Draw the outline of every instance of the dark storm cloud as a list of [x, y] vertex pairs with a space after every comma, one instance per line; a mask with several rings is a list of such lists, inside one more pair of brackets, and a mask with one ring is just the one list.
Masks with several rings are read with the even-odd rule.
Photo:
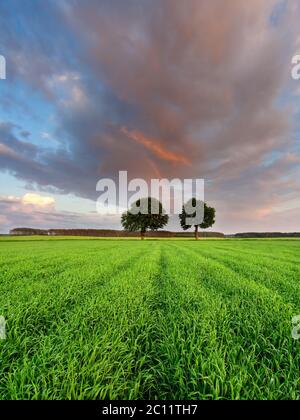
[[[11, 123], [5, 122], [7, 123], [0, 122], [0, 140], [2, 145], [5, 145], [21, 156], [26, 156], [32, 158], [36, 157], [37, 151], [38, 153], [38, 148], [34, 145], [30, 143], [23, 141], [19, 139], [14, 135], [13, 131], [19, 127]], [[21, 134], [22, 137], [22, 133]]]

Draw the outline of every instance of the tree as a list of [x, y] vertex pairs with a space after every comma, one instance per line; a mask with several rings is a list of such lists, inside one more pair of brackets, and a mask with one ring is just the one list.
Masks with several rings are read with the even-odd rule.
[[196, 211], [191, 214], [186, 213], [186, 209], [191, 207], [196, 208], [196, 206], [200, 206], [204, 205], [204, 211], [203, 220], [201, 224], [193, 225], [195, 228], [195, 239], [198, 240], [199, 238], [199, 227], [202, 229], [206, 229], [212, 226], [215, 222], [215, 217], [216, 211], [213, 207], [209, 207], [207, 204], [195, 199], [194, 197], [183, 206], [182, 213], [179, 215], [181, 227], [185, 230], [191, 229], [192, 225], [187, 225], [187, 218], [191, 218], [196, 216]]
[[[123, 228], [127, 231], [133, 232], [140, 231], [142, 241], [145, 237], [145, 234], [147, 230], [155, 231], [163, 227], [167, 224], [169, 220], [169, 216], [165, 212], [162, 205], [159, 201], [154, 198], [149, 197], [147, 198], [143, 198], [138, 200], [132, 205], [131, 209], [122, 215], [121, 221]], [[137, 209], [141, 209], [141, 211], [137, 211]]]

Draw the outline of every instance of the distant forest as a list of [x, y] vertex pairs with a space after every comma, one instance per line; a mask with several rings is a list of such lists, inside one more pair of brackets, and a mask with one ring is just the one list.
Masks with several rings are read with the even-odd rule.
[[300, 232], [285, 233], [279, 232], [250, 232], [248, 233], [238, 233], [232, 236], [236, 238], [287, 238], [300, 237]]
[[[118, 230], [85, 229], [55, 229], [45, 230], [29, 228], [17, 228], [10, 231], [10, 235], [15, 236], [48, 235], [46, 236], [81, 236], [104, 237], [140, 237], [140, 232], [130, 232]], [[182, 238], [187, 238], [194, 237], [194, 232], [180, 232], [158, 231], [154, 232], [150, 231], [146, 233], [146, 237], [151, 237]], [[203, 237], [216, 237], [220, 238], [224, 237], [224, 233], [214, 232], [202, 232], [201, 235]]]
[[[52, 229], [46, 230], [30, 228], [15, 228], [10, 231], [10, 235], [15, 236], [30, 236], [34, 235], [55, 236], [80, 236], [103, 237], [140, 237], [140, 232], [130, 232], [118, 230], [88, 229]], [[219, 232], [201, 232], [201, 237], [208, 238], [296, 238], [300, 237], [300, 232], [287, 233], [275, 232], [257, 232], [239, 233], [231, 235], [226, 235]], [[194, 237], [194, 232], [180, 232], [160, 231], [154, 232], [148, 231], [145, 237], [180, 238], [190, 238]]]

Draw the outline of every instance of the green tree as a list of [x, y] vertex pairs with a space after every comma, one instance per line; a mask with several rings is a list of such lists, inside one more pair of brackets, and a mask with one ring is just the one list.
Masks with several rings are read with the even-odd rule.
[[[142, 241], [145, 237], [145, 234], [147, 230], [155, 231], [163, 227], [167, 224], [169, 220], [169, 216], [165, 212], [162, 205], [159, 201], [151, 197], [143, 198], [138, 200], [132, 205], [131, 209], [122, 215], [121, 222], [123, 227], [126, 231], [135, 232], [140, 231]], [[138, 208], [141, 211], [137, 211]]]
[[209, 207], [207, 204], [195, 199], [194, 197], [183, 206], [182, 213], [179, 215], [181, 227], [185, 230], [191, 229], [192, 225], [187, 225], [187, 218], [191, 218], [196, 216], [196, 211], [191, 214], [186, 213], [186, 208], [194, 208], [199, 207], [204, 205], [204, 211], [203, 220], [201, 224], [193, 225], [195, 228], [195, 239], [198, 240], [199, 238], [199, 227], [202, 229], [206, 229], [210, 227], [215, 223], [215, 219], [216, 211], [213, 207]]

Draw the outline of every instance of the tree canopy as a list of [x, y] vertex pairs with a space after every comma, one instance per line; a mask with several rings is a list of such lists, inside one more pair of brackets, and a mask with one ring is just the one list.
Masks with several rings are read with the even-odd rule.
[[[215, 223], [215, 219], [216, 211], [213, 207], [210, 207], [205, 203], [195, 198], [193, 198], [183, 205], [182, 213], [179, 215], [181, 227], [185, 230], [195, 227], [195, 239], [197, 240], [199, 237], [199, 228], [206, 229], [210, 227]], [[186, 209], [198, 207], [203, 206], [203, 220], [200, 224], [192, 225], [187, 224], [187, 219], [192, 218], [196, 216], [196, 210], [191, 213], [187, 213]]]
[[144, 239], [146, 231], [149, 230], [154, 231], [162, 228], [169, 222], [169, 217], [166, 213], [161, 203], [157, 199], [150, 197], [144, 198], [138, 200], [131, 206], [130, 210], [122, 215], [121, 221], [123, 228], [127, 231], [133, 232], [140, 231], [141, 235], [141, 239]]

